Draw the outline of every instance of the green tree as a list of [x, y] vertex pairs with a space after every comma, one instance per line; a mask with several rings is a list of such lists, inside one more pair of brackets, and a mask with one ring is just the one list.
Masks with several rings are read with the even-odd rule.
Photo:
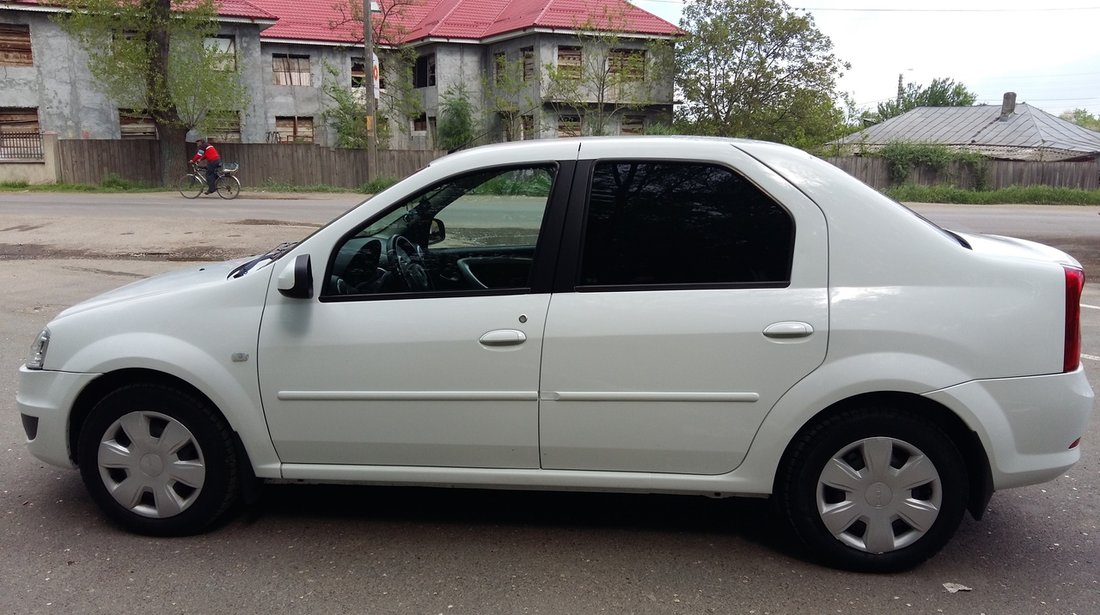
[[1100, 116], [1094, 116], [1085, 109], [1078, 108], [1071, 111], [1066, 111], [1059, 115], [1060, 118], [1078, 125], [1087, 129], [1100, 132]]
[[626, 111], [646, 108], [661, 100], [661, 89], [670, 84], [672, 46], [667, 41], [635, 39], [625, 34], [625, 14], [606, 7], [602, 13], [575, 27], [580, 39], [580, 46], [566, 52], [570, 56], [563, 56], [563, 46], [558, 47], [558, 62], [544, 64], [545, 78], [544, 102], [557, 113], [566, 112], [581, 119], [580, 129], [583, 134], [596, 135], [608, 134], [612, 119]]
[[900, 115], [918, 107], [945, 107], [970, 106], [974, 104], [977, 99], [976, 94], [967, 89], [964, 85], [949, 78], [938, 78], [933, 80], [929, 86], [925, 87], [914, 83], [906, 84], [899, 93], [897, 99], [884, 103], [880, 103], [877, 108], [876, 119], [882, 121]]
[[[393, 0], [379, 3], [382, 12], [372, 13], [373, 51], [380, 59], [380, 76], [387, 84], [379, 94], [376, 114], [378, 130], [377, 136], [379, 148], [387, 148], [395, 127], [406, 134], [409, 129], [408, 119], [418, 117], [424, 110], [422, 96], [413, 88], [413, 72], [418, 51], [404, 43], [408, 31], [400, 25], [409, 10], [424, 2], [421, 0]], [[371, 79], [365, 79], [361, 89], [341, 80], [340, 72], [332, 67], [326, 67], [326, 82], [322, 87], [329, 103], [322, 115], [327, 125], [336, 130], [339, 147], [363, 149], [367, 147], [365, 89], [371, 87]], [[328, 26], [334, 28], [357, 23], [359, 33], [363, 28], [363, 2], [359, 0], [341, 0], [337, 7], [342, 17]], [[364, 59], [367, 75], [371, 73], [371, 60]], [[362, 38], [357, 49], [362, 52]]]
[[223, 125], [227, 118], [238, 113], [247, 103], [247, 92], [241, 82], [235, 55], [212, 44], [219, 28], [213, 0], [59, 0], [69, 10], [54, 17], [56, 22], [79, 43], [88, 56], [88, 69], [103, 93], [122, 107], [143, 110], [152, 117], [160, 139], [161, 182], [169, 185], [182, 169], [185, 156], [183, 144], [188, 129], [210, 130]]
[[464, 84], [458, 83], [449, 87], [441, 97], [437, 131], [437, 146], [448, 151], [459, 149], [470, 144], [475, 139], [474, 130], [475, 123], [474, 114], [474, 109]]
[[677, 110], [677, 122], [691, 132], [707, 135], [759, 138], [802, 144], [823, 142], [835, 134], [837, 121], [843, 123], [843, 111], [837, 108], [836, 81], [849, 66], [834, 55], [832, 41], [818, 30], [811, 15], [794, 11], [783, 0], [694, 0], [685, 5], [680, 27], [689, 35], [677, 44], [675, 63], [679, 86], [685, 101]]

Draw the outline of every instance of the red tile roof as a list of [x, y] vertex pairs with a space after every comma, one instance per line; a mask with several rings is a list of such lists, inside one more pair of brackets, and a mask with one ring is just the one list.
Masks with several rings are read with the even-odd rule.
[[[382, 16], [376, 15], [376, 27], [386, 28], [387, 34], [382, 39], [389, 43], [410, 42], [430, 38], [443, 38], [479, 40], [503, 34], [536, 28], [569, 30], [596, 29], [647, 35], [674, 36], [681, 32], [677, 27], [623, 0], [378, 0], [384, 8]], [[260, 33], [263, 39], [281, 39], [328, 43], [354, 43], [362, 41], [362, 23], [353, 20], [352, 3], [360, 13], [363, 0], [216, 0], [221, 16], [277, 22]], [[17, 5], [58, 7], [56, 0], [0, 0]]]
[[[384, 17], [390, 42], [411, 42], [428, 38], [453, 38], [478, 40], [502, 34], [536, 28], [573, 30], [583, 28], [597, 28], [644, 35], [675, 36], [681, 32], [677, 27], [623, 0], [381, 0]], [[348, 23], [348, 1], [361, 4], [361, 0], [250, 0], [255, 5], [279, 17], [278, 23], [260, 33], [262, 38], [341, 43], [350, 43], [363, 40], [360, 22]], [[382, 19], [376, 12], [375, 22]]]
[[[275, 15], [260, 8], [254, 3], [244, 0], [214, 0], [218, 6], [218, 12], [220, 16], [270, 21], [278, 19]], [[61, 3], [54, 0], [6, 0], [6, 2], [17, 5], [36, 6], [51, 9], [61, 8]]]

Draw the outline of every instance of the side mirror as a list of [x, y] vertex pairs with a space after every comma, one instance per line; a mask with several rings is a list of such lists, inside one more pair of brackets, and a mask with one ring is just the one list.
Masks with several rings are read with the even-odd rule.
[[277, 281], [277, 287], [280, 293], [287, 297], [293, 298], [308, 299], [313, 296], [313, 279], [310, 256], [306, 254], [298, 256], [282, 270]]
[[442, 242], [446, 237], [446, 232], [444, 223], [440, 219], [433, 218], [430, 223], [428, 238], [428, 245], [431, 245]]

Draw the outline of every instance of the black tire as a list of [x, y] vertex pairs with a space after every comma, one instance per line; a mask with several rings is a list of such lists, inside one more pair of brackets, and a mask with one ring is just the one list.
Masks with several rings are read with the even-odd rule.
[[966, 462], [949, 436], [936, 423], [914, 411], [882, 407], [867, 407], [843, 411], [807, 428], [792, 444], [776, 484], [777, 505], [814, 556], [833, 567], [864, 572], [892, 572], [913, 568], [939, 551], [956, 531], [965, 511], [969, 487]]
[[194, 199], [201, 195], [207, 189], [207, 185], [206, 181], [194, 174], [187, 174], [180, 178], [178, 185], [178, 189], [181, 195], [189, 199]]
[[235, 176], [229, 175], [224, 175], [217, 178], [216, 183], [216, 191], [221, 198], [229, 200], [236, 198], [239, 194], [241, 188], [239, 180]]
[[109, 518], [126, 529], [141, 534], [164, 536], [188, 535], [202, 532], [218, 520], [232, 507], [240, 492], [240, 466], [232, 432], [221, 416], [206, 402], [172, 387], [156, 384], [134, 384], [117, 389], [98, 402], [85, 422], [79, 435], [77, 459], [83, 481], [93, 499]]

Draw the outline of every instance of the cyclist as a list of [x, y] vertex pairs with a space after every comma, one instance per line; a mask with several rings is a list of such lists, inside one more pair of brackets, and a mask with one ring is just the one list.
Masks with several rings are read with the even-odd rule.
[[222, 165], [219, 154], [212, 144], [206, 140], [201, 138], [196, 141], [197, 151], [191, 160], [192, 165], [202, 159], [206, 161], [206, 177], [208, 185], [208, 190], [203, 194], [212, 194], [216, 192], [215, 184]]

